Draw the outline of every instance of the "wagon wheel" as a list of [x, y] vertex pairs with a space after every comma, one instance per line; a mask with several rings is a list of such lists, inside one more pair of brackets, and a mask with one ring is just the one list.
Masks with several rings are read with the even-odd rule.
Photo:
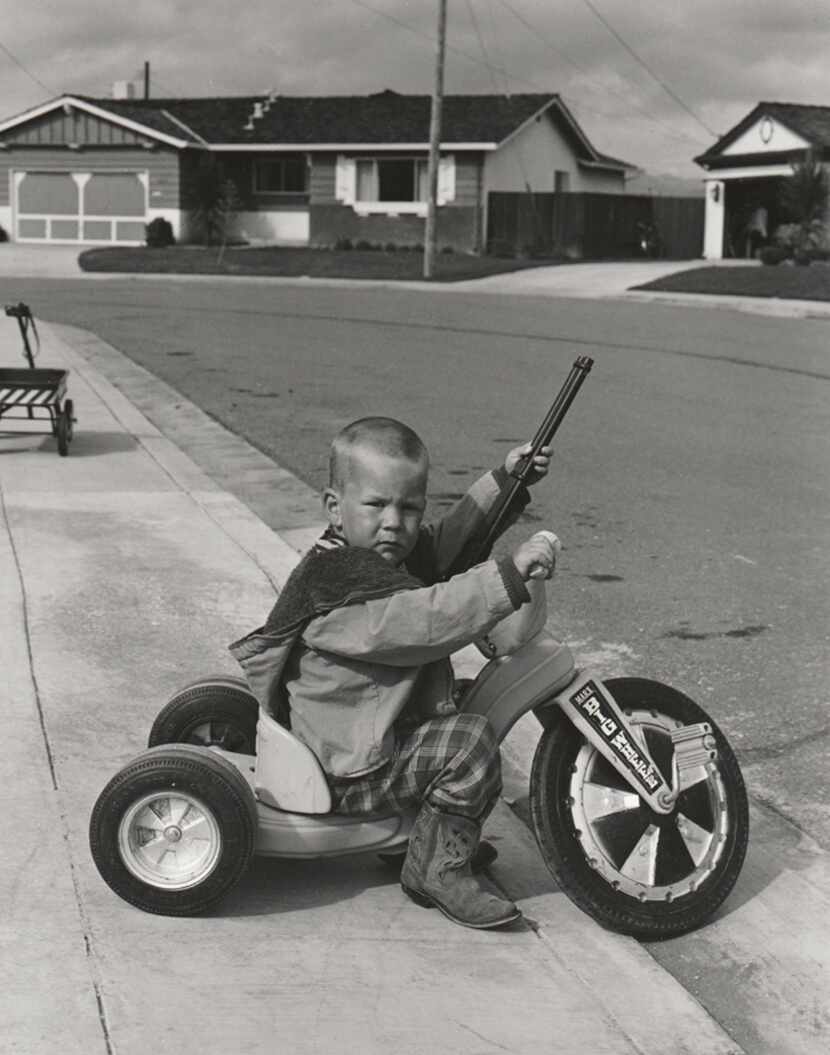
[[73, 404], [71, 399], [66, 400], [62, 411], [57, 414], [56, 423], [56, 432], [58, 451], [61, 456], [66, 456], [73, 432]]

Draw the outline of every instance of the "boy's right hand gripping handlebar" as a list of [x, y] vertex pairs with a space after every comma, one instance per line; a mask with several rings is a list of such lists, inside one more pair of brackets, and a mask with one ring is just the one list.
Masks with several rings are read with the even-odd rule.
[[568, 376], [531, 443], [531, 450], [512, 471], [509, 482], [497, 499], [485, 519], [481, 529], [471, 537], [450, 566], [445, 575], [446, 579], [467, 570], [488, 557], [494, 543], [513, 513], [516, 501], [533, 471], [534, 459], [543, 447], [549, 446], [577, 393], [593, 364], [593, 359], [581, 355], [575, 361]]

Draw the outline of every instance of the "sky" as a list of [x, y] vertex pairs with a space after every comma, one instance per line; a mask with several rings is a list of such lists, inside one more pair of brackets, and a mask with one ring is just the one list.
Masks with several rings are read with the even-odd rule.
[[[446, 93], [556, 92], [562, 96], [596, 149], [653, 172], [688, 177], [703, 175], [693, 160], [762, 100], [830, 105], [830, 0], [448, 0]], [[39, 0], [34, 4], [0, 0], [0, 118], [9, 117], [65, 92], [108, 97], [116, 80], [134, 81], [143, 92], [143, 63], [149, 61], [152, 96], [252, 95], [272, 89], [284, 95], [361, 95], [389, 88], [404, 93], [430, 94], [434, 80], [439, 0]]]

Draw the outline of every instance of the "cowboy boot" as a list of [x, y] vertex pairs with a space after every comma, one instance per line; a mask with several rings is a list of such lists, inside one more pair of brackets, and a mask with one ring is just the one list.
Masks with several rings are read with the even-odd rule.
[[443, 914], [456, 923], [478, 929], [496, 928], [519, 919], [522, 913], [513, 903], [485, 890], [471, 873], [470, 862], [479, 840], [481, 827], [479, 823], [468, 818], [438, 811], [425, 802], [420, 811], [410, 834], [408, 851], [401, 874], [401, 887], [413, 901], [425, 907], [437, 907]]
[[[473, 874], [478, 874], [494, 863], [498, 856], [498, 851], [494, 845], [485, 839], [481, 839], [470, 861], [470, 869]], [[399, 851], [379, 853], [378, 857], [387, 865], [400, 869], [405, 859], [407, 851], [405, 848]]]

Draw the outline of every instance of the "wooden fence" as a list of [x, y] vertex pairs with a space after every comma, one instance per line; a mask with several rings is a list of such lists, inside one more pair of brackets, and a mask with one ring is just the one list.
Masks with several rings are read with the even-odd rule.
[[655, 255], [670, 259], [691, 259], [703, 256], [704, 198], [678, 198], [586, 193], [533, 193], [489, 192], [488, 200], [487, 251], [492, 254], [512, 256], [523, 255], [554, 256], [576, 259], [611, 259], [643, 257], [640, 247], [640, 224], [654, 227], [658, 240]]

